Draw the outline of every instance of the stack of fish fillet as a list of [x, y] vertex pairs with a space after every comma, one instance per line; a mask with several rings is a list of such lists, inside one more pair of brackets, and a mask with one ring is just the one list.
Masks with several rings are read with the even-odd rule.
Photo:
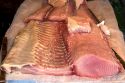
[[74, 75], [82, 77], [97, 78], [116, 75], [122, 72], [124, 72], [124, 68], [120, 62], [116, 57], [114, 52], [110, 46], [107, 37], [104, 30], [99, 27], [103, 27], [101, 26], [97, 26], [96, 21], [93, 16], [89, 10], [87, 6], [86, 1], [81, 2], [78, 6], [77, 1], [73, 0], [68, 0], [64, 2], [60, 5], [58, 6], [57, 4], [51, 3], [51, 0], [44, 4], [42, 8], [41, 8], [31, 15], [27, 17], [24, 21], [27, 25], [26, 26], [16, 37], [13, 46], [9, 52], [2, 65], [2, 68], [8, 73], [12, 73], [18, 71], [25, 74], [47, 75], [56, 75], [60, 76], [65, 75]]

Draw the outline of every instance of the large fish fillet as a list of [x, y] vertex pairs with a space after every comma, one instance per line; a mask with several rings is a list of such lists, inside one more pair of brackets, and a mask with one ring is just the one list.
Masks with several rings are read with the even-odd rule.
[[68, 75], [72, 73], [70, 66], [71, 66], [71, 56], [67, 54], [66, 44], [64, 36], [66, 36], [67, 35], [62, 33], [66, 33], [63, 31], [67, 29], [63, 29], [66, 27], [64, 23], [52, 22], [46, 22], [40, 23], [42, 22], [31, 21], [26, 28], [26, 30], [22, 31], [22, 34], [17, 36], [18, 37], [15, 41], [13, 48], [10, 51], [4, 62], [4, 64], [2, 65], [8, 73], [16, 71], [21, 71], [22, 73], [37, 74], [44, 74], [61, 75]]
[[[95, 78], [109, 76], [115, 75], [124, 70], [123, 67], [119, 61], [116, 57], [113, 51], [110, 47], [107, 39], [105, 34], [103, 32], [95, 23], [96, 23], [94, 19], [91, 16], [87, 10], [86, 6], [84, 7], [80, 7], [77, 12], [78, 18], [80, 15], [80, 18], [85, 18], [89, 20], [84, 22], [85, 24], [89, 23], [91, 28], [91, 31], [88, 33], [87, 33], [80, 31], [70, 31], [73, 27], [69, 26], [68, 28], [72, 28], [67, 30], [69, 30], [70, 34], [68, 37], [68, 40], [69, 52], [72, 56], [74, 61], [73, 66], [74, 64], [74, 71], [76, 74], [77, 75], [85, 77], [90, 77]], [[72, 25], [74, 24], [69, 24]], [[82, 31], [82, 28], [81, 29]]]
[[94, 24], [92, 26], [92, 31], [89, 33], [75, 33], [73, 36], [72, 34], [68, 37], [69, 47], [69, 51], [71, 54], [73, 58], [74, 56], [74, 64], [73, 62], [74, 67], [74, 71], [77, 75], [85, 77], [94, 77], [92, 78], [101, 77], [110, 76], [115, 75], [122, 71], [123, 69], [122, 65], [121, 64], [117, 58], [116, 58], [114, 53], [110, 47], [109, 46], [106, 38], [101, 30]]
[[[91, 16], [85, 4], [81, 4], [77, 10], [77, 11], [72, 8], [76, 8], [74, 4], [74, 0], [68, 0], [69, 2], [64, 6], [58, 7], [60, 8], [54, 7], [51, 11], [47, 12], [50, 7], [45, 8], [45, 12], [44, 9], [41, 11], [33, 15], [33, 19], [28, 19], [29, 22], [27, 26], [17, 37], [13, 46], [5, 60], [3, 65], [2, 66], [8, 73], [18, 71], [27, 74], [42, 74], [61, 75], [69, 75], [74, 74], [78, 76], [85, 77], [90, 77], [95, 78], [109, 76], [115, 75], [123, 71], [125, 71], [124, 70], [121, 64], [110, 47], [105, 34], [102, 32], [100, 28], [96, 26], [95, 21]], [[43, 22], [43, 17], [45, 17], [45, 19]], [[68, 26], [68, 28], [67, 29], [66, 22]]]

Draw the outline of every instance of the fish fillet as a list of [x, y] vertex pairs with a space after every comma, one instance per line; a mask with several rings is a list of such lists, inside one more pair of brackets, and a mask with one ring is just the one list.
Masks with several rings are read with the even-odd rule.
[[74, 60], [74, 64], [73, 62], [74, 67], [74, 71], [76, 74], [77, 75], [85, 77], [90, 77], [95, 78], [109, 76], [115, 75], [124, 70], [121, 64], [117, 58], [115, 56], [114, 52], [112, 50], [109, 46], [106, 38], [102, 31], [93, 23], [91, 24], [92, 30], [90, 33], [74, 33], [74, 35], [72, 35], [72, 34], [68, 36], [68, 41], [69, 51], [71, 54]]
[[2, 66], [6, 72], [10, 73], [13, 72], [17, 71], [21, 72], [25, 74], [34, 74], [38, 75], [39, 74], [60, 75], [72, 75], [72, 74], [83, 77], [87, 77], [96, 78], [115, 75], [119, 73], [124, 71], [123, 67], [117, 58], [116, 58], [114, 53], [110, 47], [105, 34], [103, 33], [99, 27], [97, 27], [95, 19], [93, 18], [91, 14], [88, 10], [86, 3], [79, 4], [80, 6], [76, 8], [75, 1], [73, 0], [68, 0], [67, 4], [63, 6], [59, 7], [53, 7], [49, 5], [47, 5], [29, 17], [27, 18], [26, 22], [28, 23], [24, 30], [19, 33], [15, 40], [15, 42], [13, 46], [5, 60]]
[[[67, 75], [72, 74], [71, 67], [71, 63], [72, 63], [70, 55], [68, 55], [66, 47], [64, 35], [65, 36], [67, 35], [62, 33], [66, 33], [63, 31], [67, 29], [63, 29], [66, 27], [66, 24], [59, 22], [32, 22], [36, 25], [31, 25], [34, 27], [30, 27], [29, 31], [31, 32], [26, 36], [22, 35], [21, 36], [23, 37], [18, 39], [20, 40], [16, 40], [14, 47], [11, 50], [8, 56], [4, 62], [3, 67], [7, 69], [5, 70], [8, 72], [21, 71], [22, 73], [31, 74], [44, 74], [61, 75]], [[27, 39], [24, 38], [26, 37]], [[17, 50], [18, 49], [20, 50]], [[7, 70], [8, 69], [10, 70]]]
[[[118, 74], [120, 72], [124, 71], [123, 67], [119, 61], [116, 57], [113, 51], [109, 46], [109, 44], [105, 34], [101, 31], [99, 27], [97, 27], [96, 22], [96, 21], [89, 11], [88, 7], [87, 7], [86, 3], [82, 3], [77, 10], [77, 15], [73, 17], [69, 18], [72, 20], [68, 20], [69, 26], [68, 25], [68, 30], [70, 33], [70, 34], [67, 39], [68, 41], [68, 48], [70, 55], [72, 55], [74, 63], [73, 62], [74, 67], [73, 69], [75, 74], [80, 76], [87, 77], [97, 78], [100, 77], [110, 76]], [[77, 25], [80, 25], [81, 24], [78, 24], [80, 21], [82, 25], [81, 27]], [[85, 32], [89, 32], [90, 33], [85, 33]]]

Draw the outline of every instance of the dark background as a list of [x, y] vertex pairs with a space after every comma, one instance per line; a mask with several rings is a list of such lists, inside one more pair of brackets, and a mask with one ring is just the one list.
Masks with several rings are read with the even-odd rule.
[[0, 0], [0, 47], [1, 45], [2, 39], [5, 33], [9, 27], [13, 19], [15, 12], [16, 14], [17, 9], [19, 6], [24, 0]]
[[[9, 27], [17, 10], [17, 9], [19, 6], [24, 0], [0, 0], [0, 47], [1, 45], [2, 39], [5, 33]], [[110, 0], [111, 3], [115, 11], [116, 16], [118, 21], [119, 26], [122, 31], [125, 32], [125, 17], [124, 19], [125, 15], [125, 0]]]
[[108, 0], [110, 1], [113, 8], [115, 12], [116, 16], [119, 26], [120, 30], [124, 32], [124, 39], [125, 37], [125, 0]]

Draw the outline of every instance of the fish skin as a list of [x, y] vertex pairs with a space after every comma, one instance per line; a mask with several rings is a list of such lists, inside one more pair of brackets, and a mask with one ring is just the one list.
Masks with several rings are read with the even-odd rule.
[[87, 33], [91, 32], [91, 28], [90, 23], [88, 20], [89, 19], [82, 18], [78, 16], [71, 16], [73, 17], [68, 17], [68, 25], [67, 23], [69, 33], [77, 33], [77, 32], [82, 33], [85, 32], [83, 33]]

